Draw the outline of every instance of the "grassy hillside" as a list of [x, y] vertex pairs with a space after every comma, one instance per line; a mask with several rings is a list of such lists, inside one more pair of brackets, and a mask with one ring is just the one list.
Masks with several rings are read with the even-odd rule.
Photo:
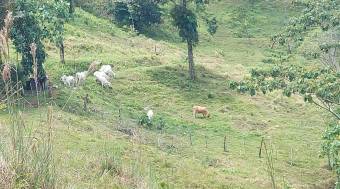
[[[277, 93], [266, 96], [251, 97], [239, 94], [228, 89], [228, 79], [242, 79], [251, 68], [268, 66], [262, 61], [268, 54], [269, 36], [273, 33], [279, 31], [285, 19], [291, 12], [283, 10], [280, 2], [259, 3], [254, 9], [257, 22], [254, 38], [247, 39], [235, 37], [228, 23], [234, 9], [243, 4], [236, 1], [220, 1], [216, 4], [210, 5], [209, 10], [215, 12], [220, 23], [219, 32], [213, 37], [209, 36], [202, 30], [201, 42], [196, 49], [196, 56], [198, 79], [194, 82], [188, 81], [185, 46], [177, 41], [157, 37], [153, 39], [123, 31], [107, 20], [96, 17], [78, 8], [74, 19], [66, 26], [66, 65], [61, 65], [58, 61], [58, 52], [52, 45], [48, 45], [49, 56], [46, 65], [46, 69], [52, 81], [58, 88], [54, 97], [50, 99], [42, 95], [41, 100], [53, 105], [54, 109], [53, 135], [54, 151], [56, 162], [58, 188], [246, 188], [271, 188], [271, 183], [267, 172], [266, 159], [258, 157], [260, 143], [263, 136], [273, 153], [276, 182], [280, 188], [326, 188], [333, 182], [331, 172], [325, 168], [326, 160], [319, 158], [321, 138], [325, 123], [325, 113], [306, 104], [298, 97], [288, 99]], [[89, 77], [84, 85], [73, 89], [62, 86], [59, 77], [64, 74], [71, 74], [85, 70], [93, 60], [99, 60], [114, 67], [118, 77], [112, 81], [112, 89], [104, 88], [97, 84], [93, 76]], [[43, 125], [47, 107], [32, 108], [28, 102], [24, 112], [28, 127], [38, 131], [47, 129], [38, 125]], [[140, 127], [138, 123], [140, 117], [145, 114], [145, 106], [154, 109], [157, 125], [152, 128]], [[212, 115], [210, 119], [192, 118], [192, 105], [202, 105], [208, 107]], [[6, 112], [0, 114], [0, 125], [2, 133], [9, 132]], [[87, 93], [90, 99], [90, 112], [83, 112], [82, 108], [83, 98]], [[164, 120], [165, 125], [163, 129], [156, 129], [160, 118]], [[174, 40], [176, 32], [169, 29], [164, 29]], [[224, 141], [225, 137], [228, 152], [224, 152]], [[155, 46], [159, 52], [155, 53]]]

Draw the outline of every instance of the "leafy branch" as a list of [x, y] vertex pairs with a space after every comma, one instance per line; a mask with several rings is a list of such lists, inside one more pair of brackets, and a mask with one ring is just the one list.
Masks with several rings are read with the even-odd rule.
[[240, 82], [232, 81], [229, 84], [231, 88], [242, 93], [250, 93], [250, 95], [256, 95], [256, 93], [260, 91], [264, 94], [277, 90], [282, 90], [285, 96], [289, 97], [293, 94], [298, 94], [304, 97], [305, 101], [316, 105], [332, 114], [336, 119], [340, 120], [340, 115], [337, 111], [340, 107], [340, 74], [326, 68], [322, 69], [317, 68], [309, 69], [299, 66], [277, 65], [272, 68], [266, 70], [262, 69], [253, 69], [251, 72], [251, 77]]

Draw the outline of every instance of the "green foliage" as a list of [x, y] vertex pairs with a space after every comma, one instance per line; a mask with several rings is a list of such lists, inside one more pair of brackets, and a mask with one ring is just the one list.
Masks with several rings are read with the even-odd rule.
[[330, 125], [324, 134], [323, 138], [324, 142], [322, 146], [323, 152], [322, 150], [322, 155], [324, 156], [328, 156], [329, 160], [329, 163], [330, 167], [335, 168], [335, 169], [340, 171], [339, 151], [340, 149], [340, 125], [336, 124], [330, 124]]
[[140, 116], [140, 117], [138, 121], [140, 125], [145, 126], [150, 129], [153, 129], [154, 128], [158, 130], [162, 130], [166, 127], [166, 123], [164, 119], [162, 117], [158, 117], [160, 118], [150, 120], [147, 115], [144, 115]]
[[128, 5], [126, 2], [122, 2], [118, 1], [113, 4], [110, 5], [113, 6], [112, 11], [111, 9], [114, 20], [118, 23], [116, 24], [123, 25], [130, 25], [131, 23], [130, 13]]
[[11, 31], [11, 37], [16, 48], [17, 52], [21, 53], [22, 57], [21, 63], [24, 71], [24, 75], [27, 76], [32, 73], [33, 59], [31, 53], [30, 44], [35, 43], [37, 46], [37, 52], [38, 76], [44, 76], [45, 72], [43, 66], [45, 60], [46, 54], [44, 45], [42, 41], [47, 38], [59, 45], [63, 41], [64, 25], [68, 17], [68, 3], [62, 0], [54, 1], [50, 0], [43, 3], [36, 0], [17, 0], [15, 4], [14, 13], [18, 16], [14, 20], [13, 27]]
[[256, 22], [254, 14], [250, 8], [246, 7], [238, 7], [233, 13], [233, 15], [229, 23], [234, 32], [234, 35], [241, 38], [245, 37], [248, 38], [253, 37], [251, 30], [252, 29], [255, 27]]
[[[300, 66], [293, 66], [277, 65], [267, 70], [261, 69], [253, 69], [251, 72], [251, 78], [240, 82], [231, 82], [229, 87], [243, 93], [248, 92], [252, 95], [256, 95], [256, 91], [260, 91], [264, 94], [277, 90], [282, 90], [284, 95], [289, 97], [293, 94], [298, 94], [304, 97], [305, 101], [308, 102], [315, 103], [330, 111], [339, 119], [340, 115], [333, 111], [340, 103], [340, 74], [336, 74], [332, 71], [328, 69], [307, 69]], [[318, 104], [321, 100], [322, 104]]]
[[65, 23], [69, 20], [70, 16], [71, 16], [69, 12], [69, 4], [67, 1], [63, 0], [58, 0], [56, 1], [46, 1], [46, 4], [42, 7], [44, 8], [43, 12], [44, 24], [47, 29], [48, 34], [48, 38], [58, 46], [58, 47], [63, 43], [64, 39], [64, 27]]
[[32, 71], [33, 60], [32, 56], [30, 52], [30, 44], [35, 43], [37, 46], [37, 53], [38, 75], [41, 76], [46, 75], [42, 65], [44, 63], [46, 55], [45, 49], [42, 40], [47, 37], [48, 33], [46, 29], [41, 26], [41, 16], [39, 13], [40, 9], [39, 2], [35, 0], [16, 0], [14, 11], [18, 18], [14, 19], [13, 27], [11, 31], [11, 37], [16, 48], [17, 52], [21, 53], [22, 57], [21, 63], [23, 67], [25, 76], [28, 76]]
[[79, 7], [87, 12], [88, 12], [94, 15], [104, 17], [108, 17], [110, 12], [110, 6], [107, 6], [112, 4], [112, 2], [116, 2], [116, 0], [73, 0], [74, 7]]
[[115, 21], [120, 25], [122, 25], [133, 26], [138, 32], [142, 32], [146, 27], [150, 27], [151, 25], [158, 24], [161, 22], [161, 10], [157, 2], [150, 0], [136, 0], [128, 2], [123, 2], [119, 1], [112, 4], [110, 5], [114, 7], [111, 10], [111, 14], [112, 14]]
[[211, 18], [213, 19], [206, 19], [206, 22], [208, 26], [208, 31], [210, 35], [213, 35], [217, 32], [218, 26], [216, 17]]
[[154, 24], [159, 24], [161, 21], [161, 11], [158, 4], [155, 1], [151, 0], [136, 0], [130, 5], [131, 7], [131, 13], [133, 24], [134, 26], [137, 31], [141, 31], [146, 27], [150, 26]]
[[303, 40], [306, 33], [307, 32], [316, 28], [321, 28], [324, 32], [339, 25], [340, 23], [339, 5], [338, 1], [334, 0], [328, 0], [324, 1], [318, 0], [317, 1], [311, 0], [304, 1], [300, 0], [295, 0], [294, 4], [301, 9], [301, 14], [296, 17], [292, 17], [289, 21], [286, 28], [280, 33], [272, 37], [273, 43], [278, 43], [281, 45], [288, 45], [291, 52], [292, 44], [294, 42], [296, 46], [300, 45]]
[[139, 124], [143, 126], [147, 126], [147, 127], [151, 128], [153, 124], [152, 122], [153, 121], [149, 119], [147, 115], [142, 115], [139, 119]]
[[166, 125], [166, 124], [165, 120], [161, 117], [157, 120], [156, 128], [157, 130], [161, 130], [165, 129]]
[[[330, 168], [334, 170], [338, 174], [336, 175], [340, 175], [340, 125], [338, 124], [331, 124], [327, 130], [326, 131], [323, 137], [322, 152], [322, 156], [328, 158]], [[340, 181], [339, 178], [336, 184], [336, 188], [340, 187]]]
[[197, 27], [198, 27], [196, 14], [191, 10], [181, 5], [175, 5], [175, 6], [171, 11], [171, 16], [173, 20], [174, 26], [176, 26], [179, 30], [179, 34], [182, 39], [186, 41], [189, 41], [194, 44], [198, 43], [199, 40]]
[[0, 27], [2, 27], [4, 23], [3, 21], [6, 15], [6, 13], [7, 9], [6, 11], [9, 2], [7, 1], [9, 0], [3, 0], [1, 1], [0, 2]]

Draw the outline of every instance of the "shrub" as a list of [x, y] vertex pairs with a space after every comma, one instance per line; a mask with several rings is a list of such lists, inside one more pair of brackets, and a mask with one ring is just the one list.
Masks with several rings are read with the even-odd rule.
[[129, 11], [128, 4], [124, 2], [117, 2], [113, 5], [110, 5], [114, 7], [111, 12], [112, 12], [113, 18], [115, 19], [116, 23], [123, 26], [126, 25], [131, 25], [130, 13]]
[[109, 8], [110, 12], [117, 24], [121, 25], [122, 26], [133, 26], [135, 30], [136, 30], [141, 33], [142, 33], [145, 28], [150, 26], [154, 24], [158, 24], [161, 23], [161, 16], [162, 16], [160, 7], [159, 7], [158, 3], [151, 0], [136, 0], [129, 2], [124, 2], [120, 1], [118, 2], [112, 3], [108, 6], [111, 6], [113, 8]]
[[142, 115], [139, 119], [139, 124], [143, 126], [146, 126], [150, 128], [153, 126], [152, 121], [151, 119], [150, 121], [147, 115]]
[[340, 172], [340, 162], [339, 153], [340, 129], [340, 125], [335, 123], [334, 124], [330, 124], [328, 128], [325, 132], [323, 137], [322, 150], [322, 154], [320, 154], [324, 157], [327, 157], [328, 161], [329, 167], [337, 173], [338, 177], [338, 179], [336, 183], [337, 188], [340, 187], [340, 176], [339, 178]]
[[142, 115], [141, 117], [140, 115], [139, 121], [138, 121], [141, 126], [145, 126], [149, 129], [153, 129], [162, 130], [165, 128], [166, 124], [165, 120], [161, 117], [157, 118], [158, 119], [148, 120], [150, 119], [146, 116], [148, 115]]
[[166, 124], [166, 123], [163, 118], [159, 118], [158, 123], [156, 128], [159, 130], [163, 130], [165, 128]]

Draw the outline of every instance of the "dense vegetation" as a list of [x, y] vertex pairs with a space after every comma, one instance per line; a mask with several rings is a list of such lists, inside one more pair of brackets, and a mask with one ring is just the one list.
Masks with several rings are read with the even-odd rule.
[[[262, 1], [258, 0], [236, 1], [130, 1], [84, 0], [64, 1], [16, 0], [12, 8], [13, 16], [8, 15], [0, 33], [1, 70], [0, 89], [0, 169], [0, 187], [11, 188], [334, 188], [339, 170], [339, 108], [340, 80], [337, 68], [339, 55], [339, 6], [335, 0], [319, 1], [296, 1], [292, 4], [285, 1]], [[83, 83], [71, 88], [60, 80], [62, 75], [71, 75], [88, 70], [94, 59], [111, 66], [116, 74], [110, 87], [102, 87], [91, 72]], [[22, 90], [20, 80], [24, 83], [30, 75], [35, 80], [44, 73], [48, 74], [50, 90]], [[193, 104], [208, 107], [211, 118], [194, 118], [191, 113]], [[152, 120], [147, 113], [151, 108], [155, 114]], [[243, 95], [238, 92], [248, 92], [253, 96]]]

